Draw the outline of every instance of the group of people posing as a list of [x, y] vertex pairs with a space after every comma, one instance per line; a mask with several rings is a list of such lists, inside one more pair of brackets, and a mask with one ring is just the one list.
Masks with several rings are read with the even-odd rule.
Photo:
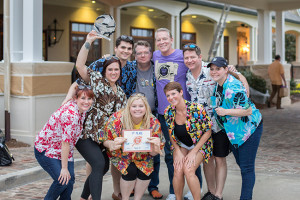
[[[35, 147], [35, 155], [42, 168], [49, 173], [53, 180], [45, 199], [70, 199], [75, 179], [73, 153], [75, 147], [87, 162], [87, 176], [81, 196], [81, 200], [86, 199], [101, 200], [103, 177], [110, 167], [113, 181], [113, 189], [112, 200], [128, 200], [132, 194], [135, 200], [140, 200], [147, 189], [150, 195], [155, 199], [160, 199], [164, 196], [158, 191], [160, 159], [163, 149], [170, 182], [168, 200], [194, 199], [215, 200], [223, 199], [223, 191], [227, 174], [226, 156], [232, 151], [241, 171], [242, 181], [240, 200], [251, 200], [255, 181], [255, 160], [263, 127], [261, 114], [249, 98], [249, 89], [246, 79], [221, 57], [214, 57], [210, 63], [203, 62], [200, 48], [195, 44], [185, 44], [182, 50], [172, 48], [173, 39], [169, 29], [161, 28], [155, 32], [155, 42], [158, 50], [152, 53], [150, 44], [145, 41], [134, 42], [131, 36], [122, 35], [116, 39], [115, 55], [102, 58], [94, 62], [89, 67], [85, 66], [90, 47], [96, 39], [101, 39], [94, 30], [89, 33], [77, 57], [76, 66], [81, 78], [72, 84], [62, 105], [50, 118], [36, 138]], [[151, 146], [151, 152], [123, 152], [123, 145], [126, 140], [122, 134], [123, 130], [137, 130], [139, 129], [151, 129], [151, 137], [147, 138]], [[200, 165], [202, 162], [208, 190], [205, 194], [201, 196], [202, 180]], [[183, 197], [183, 190], [186, 181], [190, 191]], [[135, 57], [135, 61], [128, 61], [132, 53]]]

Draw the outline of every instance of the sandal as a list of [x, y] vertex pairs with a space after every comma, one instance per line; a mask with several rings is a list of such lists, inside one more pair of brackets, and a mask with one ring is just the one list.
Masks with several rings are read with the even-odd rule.
[[214, 195], [210, 192], [209, 191], [206, 193], [205, 194], [201, 199], [202, 200], [213, 200], [214, 199]]
[[150, 192], [150, 196], [151, 195], [153, 199], [162, 199], [163, 195], [157, 190], [153, 190]]

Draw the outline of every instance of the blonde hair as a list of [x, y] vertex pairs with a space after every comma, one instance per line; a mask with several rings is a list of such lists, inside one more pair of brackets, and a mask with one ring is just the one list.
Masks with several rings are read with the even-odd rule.
[[140, 99], [142, 100], [146, 108], [146, 112], [142, 120], [142, 124], [140, 127], [140, 129], [149, 129], [150, 127], [150, 119], [152, 115], [151, 110], [151, 109], [146, 98], [141, 94], [137, 93], [136, 95], [130, 97], [127, 102], [126, 107], [122, 110], [121, 111], [122, 115], [121, 120], [123, 127], [123, 129], [134, 129], [134, 125], [132, 117], [130, 112], [130, 108], [133, 102]]

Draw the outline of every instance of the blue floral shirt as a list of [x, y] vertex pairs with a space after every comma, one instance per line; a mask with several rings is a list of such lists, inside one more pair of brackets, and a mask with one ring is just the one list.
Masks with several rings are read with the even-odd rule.
[[232, 145], [236, 148], [240, 146], [251, 136], [258, 126], [262, 120], [262, 116], [258, 109], [256, 108], [254, 104], [247, 96], [246, 90], [240, 81], [234, 77], [229, 74], [226, 80], [223, 85], [223, 92], [220, 98], [219, 95], [216, 95], [218, 84], [217, 84], [215, 89], [214, 96], [219, 97], [220, 107], [227, 109], [247, 109], [251, 106], [252, 110], [252, 114], [248, 116], [239, 117], [229, 116], [230, 115], [222, 116], [218, 116], [214, 110], [214, 114], [218, 121], [220, 126], [223, 126]]

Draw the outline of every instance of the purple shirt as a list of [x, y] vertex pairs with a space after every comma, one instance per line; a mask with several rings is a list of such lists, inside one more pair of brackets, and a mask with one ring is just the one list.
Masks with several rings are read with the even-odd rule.
[[171, 81], [175, 81], [180, 83], [183, 89], [183, 93], [184, 99], [191, 101], [190, 100], [190, 96], [188, 92], [187, 93], [186, 82], [186, 73], [188, 69], [185, 65], [184, 63], [182, 50], [176, 49], [173, 53], [168, 56], [163, 56], [159, 50], [155, 51], [153, 54], [153, 59], [155, 66], [156, 88], [157, 95], [158, 101], [158, 113], [162, 115], [164, 114], [164, 109], [170, 104], [167, 100], [166, 96], [164, 93], [164, 89], [165, 85]]

